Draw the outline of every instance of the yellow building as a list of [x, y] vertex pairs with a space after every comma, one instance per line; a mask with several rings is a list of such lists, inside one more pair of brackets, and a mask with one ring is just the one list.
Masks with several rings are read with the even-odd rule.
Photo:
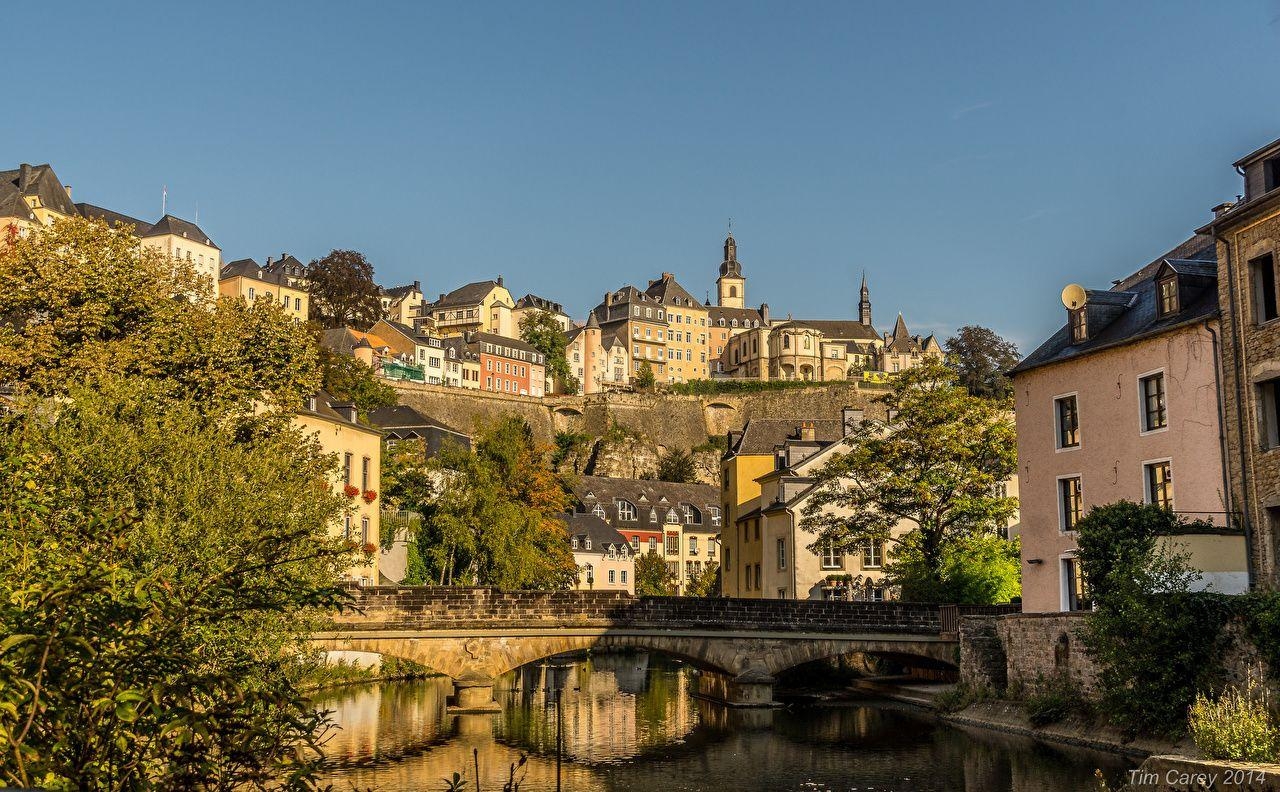
[[625, 386], [629, 382], [632, 375], [630, 368], [631, 357], [628, 350], [628, 342], [625, 332], [625, 324], [617, 325], [607, 334], [603, 331], [595, 313], [591, 312], [585, 326], [571, 330], [567, 335], [566, 355], [571, 371], [578, 380], [578, 393], [591, 394]]
[[146, 246], [158, 250], [171, 257], [187, 261], [208, 286], [207, 297], [216, 300], [219, 293], [218, 281], [221, 268], [221, 250], [196, 224], [167, 214], [153, 224], [87, 203], [72, 203], [71, 188], [62, 184], [49, 164], [31, 166], [24, 163], [14, 170], [0, 171], [0, 228], [7, 228], [11, 234], [28, 234], [31, 229], [51, 225], [55, 219], [77, 216], [101, 220], [114, 227], [119, 224], [132, 226], [134, 235]]
[[629, 367], [633, 381], [647, 362], [657, 382], [668, 382], [667, 359], [667, 343], [668, 321], [666, 308], [647, 294], [632, 286], [626, 286], [617, 291], [606, 293], [603, 301], [592, 310], [603, 337], [609, 335], [628, 340], [631, 351]]
[[425, 316], [427, 304], [419, 281], [415, 280], [411, 284], [381, 289], [381, 303], [384, 319], [404, 325], [413, 326]]
[[[823, 420], [756, 418], [748, 421], [741, 432], [729, 432], [728, 449], [721, 463], [721, 501], [724, 518], [720, 539], [723, 550], [722, 591], [726, 597], [761, 597], [764, 569], [764, 517], [761, 513], [761, 479], [776, 469], [779, 452], [789, 440], [798, 441], [797, 448], [810, 447], [816, 450], [843, 438], [843, 421], [839, 419]], [[851, 421], [856, 413], [850, 412], [846, 415]]]
[[515, 302], [515, 307], [513, 311], [513, 323], [517, 332], [521, 321], [527, 316], [541, 312], [550, 313], [562, 331], [569, 332], [573, 327], [572, 320], [564, 310], [562, 304], [550, 300], [533, 294], [526, 294]]
[[367, 586], [379, 583], [380, 478], [381, 432], [359, 423], [354, 405], [338, 402], [322, 391], [310, 398], [295, 420], [300, 427], [317, 438], [324, 452], [335, 455], [338, 460], [337, 472], [332, 482], [334, 490], [350, 500], [350, 509], [332, 530], [358, 546], [362, 563], [357, 563], [346, 574], [347, 579]]
[[516, 337], [517, 329], [514, 323], [514, 302], [500, 275], [496, 280], [469, 283], [447, 294], [441, 293], [437, 301], [426, 305], [425, 312], [441, 335], [460, 335], [470, 331], [480, 331], [511, 338]]
[[662, 381], [674, 383], [708, 378], [710, 369], [708, 362], [708, 309], [677, 282], [673, 273], [663, 272], [659, 279], [650, 281], [645, 293], [655, 304], [664, 307], [666, 323], [665, 376]]
[[233, 261], [222, 268], [218, 282], [219, 294], [224, 297], [239, 298], [251, 303], [261, 300], [272, 300], [280, 303], [285, 312], [298, 322], [307, 321], [310, 307], [308, 290], [290, 285], [289, 279], [282, 274], [269, 272], [250, 258]]

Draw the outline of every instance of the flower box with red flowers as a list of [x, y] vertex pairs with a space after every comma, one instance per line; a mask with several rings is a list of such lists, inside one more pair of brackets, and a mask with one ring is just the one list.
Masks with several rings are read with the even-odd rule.
[[360, 494], [360, 489], [354, 485], [348, 484], [343, 487], [343, 493], [349, 498], [354, 498]]
[[366, 490], [363, 494], [363, 500], [367, 503], [372, 503], [377, 497], [376, 491], [370, 490]]
[[373, 543], [367, 543], [362, 548], [363, 552], [367, 555], [372, 555], [378, 550], [377, 546]]

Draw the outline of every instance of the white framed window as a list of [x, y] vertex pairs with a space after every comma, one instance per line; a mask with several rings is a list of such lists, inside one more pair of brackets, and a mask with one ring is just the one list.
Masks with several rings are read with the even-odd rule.
[[1163, 370], [1146, 373], [1138, 378], [1138, 385], [1140, 404], [1141, 433], [1147, 433], [1165, 430], [1168, 426], [1165, 379]]
[[884, 545], [883, 540], [868, 540], [862, 547], [862, 567], [866, 569], [877, 569], [881, 567], [883, 559]]
[[826, 542], [822, 544], [821, 564], [822, 569], [841, 569], [844, 565], [844, 554], [838, 551], [831, 542]]
[[1156, 505], [1166, 509], [1173, 510], [1174, 506], [1173, 480], [1170, 459], [1148, 461], [1143, 463], [1144, 497], [1147, 504]]
[[786, 554], [786, 544], [785, 539], [779, 537], [776, 541], [776, 552], [777, 570], [785, 570], [787, 561]]
[[624, 499], [619, 499], [615, 501], [617, 517], [619, 521], [632, 522], [637, 519], [637, 511], [635, 505]]
[[1057, 482], [1059, 513], [1059, 528], [1061, 532], [1074, 531], [1082, 515], [1082, 480], [1079, 474], [1071, 475], [1058, 477]]
[[606, 517], [606, 511], [600, 503], [596, 503], [592, 509], [592, 514], [597, 517], [603, 519]]
[[1060, 395], [1054, 398], [1054, 420], [1056, 449], [1061, 451], [1080, 448], [1080, 437], [1078, 395], [1074, 393]]
[[1082, 576], [1078, 559], [1073, 555], [1065, 555], [1060, 558], [1061, 595], [1062, 611], [1081, 611], [1092, 610], [1092, 603]]

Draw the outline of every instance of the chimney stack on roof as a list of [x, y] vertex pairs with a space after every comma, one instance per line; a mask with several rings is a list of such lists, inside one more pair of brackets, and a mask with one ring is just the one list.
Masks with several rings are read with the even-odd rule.
[[1235, 202], [1227, 201], [1214, 206], [1212, 209], [1215, 219], [1232, 209], [1236, 205]]
[[497, 286], [502, 287], [504, 284], [504, 280], [502, 275], [499, 275], [496, 280]]
[[27, 163], [21, 163], [19, 167], [19, 182], [18, 187], [21, 192], [25, 192], [30, 182], [31, 174], [31, 166]]
[[66, 186], [64, 184], [68, 199], [71, 200], [72, 198], [72, 186], [68, 184]]
[[844, 434], [848, 435], [859, 425], [864, 421], [864, 410], [849, 406], [845, 406], [842, 410], [842, 414]]
[[811, 421], [805, 421], [801, 423], [799, 433], [799, 439], [803, 441], [814, 441], [816, 438], [816, 425]]

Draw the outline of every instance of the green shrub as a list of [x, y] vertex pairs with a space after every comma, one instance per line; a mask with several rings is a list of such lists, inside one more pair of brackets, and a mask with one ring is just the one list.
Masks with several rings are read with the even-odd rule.
[[961, 711], [978, 702], [986, 699], [991, 695], [991, 691], [986, 687], [969, 685], [964, 683], [960, 683], [940, 693], [934, 697], [933, 703], [941, 711], [945, 713], [952, 713]]
[[1274, 762], [1280, 755], [1280, 728], [1270, 714], [1268, 693], [1260, 681], [1261, 672], [1250, 671], [1243, 686], [1229, 686], [1219, 697], [1211, 699], [1199, 693], [1188, 714], [1188, 726], [1196, 745], [1209, 759], [1261, 762]]
[[1033, 726], [1042, 727], [1062, 721], [1074, 712], [1079, 711], [1084, 700], [1081, 691], [1066, 675], [1056, 675], [1050, 678], [1038, 677], [1024, 700], [1024, 708], [1029, 721]]

